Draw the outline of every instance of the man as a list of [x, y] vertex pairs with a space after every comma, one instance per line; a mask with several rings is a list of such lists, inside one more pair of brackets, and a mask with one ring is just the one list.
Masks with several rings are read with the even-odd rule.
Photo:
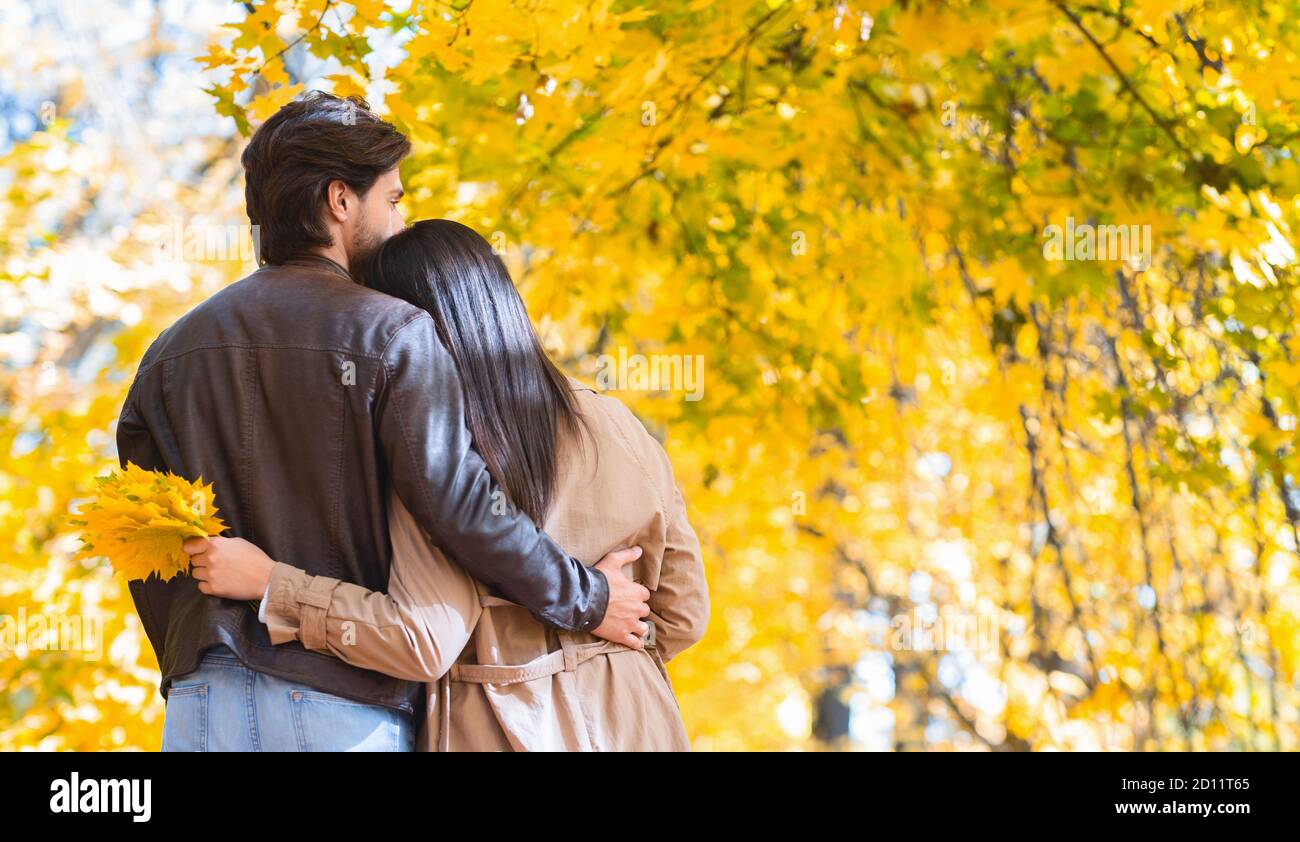
[[[274, 557], [310, 572], [386, 591], [391, 563], [385, 501], [390, 485], [438, 546], [475, 576], [556, 629], [583, 630], [640, 649], [649, 592], [618, 572], [633, 556], [613, 552], [590, 570], [568, 555], [504, 499], [473, 446], [465, 424], [459, 378], [427, 312], [357, 284], [350, 275], [374, 248], [404, 225], [397, 204], [403, 194], [397, 167], [411, 148], [408, 140], [358, 100], [314, 93], [285, 106], [256, 131], [243, 155], [248, 216], [259, 231], [261, 269], [214, 295], [161, 334], [145, 354], [122, 410], [117, 436], [120, 460], [214, 483], [221, 515], [234, 535], [255, 542]], [[420, 686], [359, 668], [295, 644], [274, 646], [248, 603], [209, 596], [196, 578], [181, 575], [167, 583], [154, 578], [130, 583], [132, 596], [162, 669], [161, 691], [168, 701], [163, 750], [410, 749], [420, 701]]]

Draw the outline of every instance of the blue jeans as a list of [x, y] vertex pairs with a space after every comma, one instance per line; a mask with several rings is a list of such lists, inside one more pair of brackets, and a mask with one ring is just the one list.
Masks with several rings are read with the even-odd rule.
[[167, 696], [162, 742], [162, 751], [413, 751], [415, 735], [412, 715], [395, 709], [353, 701], [249, 669], [225, 645], [206, 651], [197, 670], [174, 679]]

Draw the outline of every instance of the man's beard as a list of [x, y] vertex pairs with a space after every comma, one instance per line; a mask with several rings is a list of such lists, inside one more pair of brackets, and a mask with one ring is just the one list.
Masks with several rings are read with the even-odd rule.
[[349, 261], [361, 269], [365, 266], [378, 248], [385, 241], [386, 236], [380, 232], [369, 228], [366, 224], [366, 218], [362, 216], [352, 238], [352, 254]]

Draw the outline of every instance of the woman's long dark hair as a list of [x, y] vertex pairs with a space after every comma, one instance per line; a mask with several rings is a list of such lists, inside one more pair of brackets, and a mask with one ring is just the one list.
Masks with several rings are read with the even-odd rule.
[[541, 526], [552, 502], [557, 474], [557, 435], [561, 427], [577, 434], [581, 418], [569, 383], [543, 350], [523, 302], [502, 261], [480, 234], [457, 222], [442, 219], [419, 221], [387, 240], [372, 256], [364, 272], [368, 286], [405, 300], [431, 313], [439, 336], [453, 358], [463, 385], [468, 429], [491, 474], [521, 511]]

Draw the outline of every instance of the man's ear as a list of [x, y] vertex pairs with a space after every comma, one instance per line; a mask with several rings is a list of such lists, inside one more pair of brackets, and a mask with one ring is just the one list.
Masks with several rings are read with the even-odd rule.
[[327, 211], [336, 222], [341, 224], [346, 221], [350, 212], [354, 210], [354, 206], [357, 201], [350, 188], [342, 181], [337, 179], [327, 184]]

